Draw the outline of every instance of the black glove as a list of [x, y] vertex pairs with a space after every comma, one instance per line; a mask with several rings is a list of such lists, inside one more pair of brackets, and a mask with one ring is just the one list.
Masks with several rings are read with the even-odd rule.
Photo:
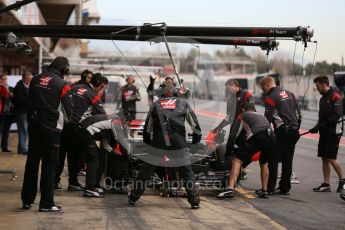
[[150, 84], [154, 84], [156, 78], [151, 75], [150, 76]]
[[300, 119], [298, 119], [298, 128], [300, 128], [302, 120]]
[[201, 141], [201, 137], [202, 135], [195, 133], [193, 133], [192, 142], [193, 145], [197, 144]]
[[317, 126], [314, 127], [309, 130], [310, 133], [318, 133], [319, 130]]

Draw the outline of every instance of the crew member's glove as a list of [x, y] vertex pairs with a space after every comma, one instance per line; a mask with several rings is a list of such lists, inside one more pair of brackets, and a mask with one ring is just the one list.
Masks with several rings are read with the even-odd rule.
[[192, 139], [192, 143], [193, 145], [198, 144], [201, 140], [201, 135], [196, 133], [193, 133]]
[[298, 120], [298, 128], [300, 128], [302, 120], [300, 117]]
[[314, 127], [309, 130], [310, 133], [318, 133], [319, 129], [317, 126]]
[[154, 84], [156, 77], [155, 77], [151, 75], [150, 76], [150, 83], [153, 84]]

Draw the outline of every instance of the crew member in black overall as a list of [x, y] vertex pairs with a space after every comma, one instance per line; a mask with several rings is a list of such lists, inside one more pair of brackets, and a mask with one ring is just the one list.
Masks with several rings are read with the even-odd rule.
[[[126, 80], [127, 84], [120, 89], [121, 94], [120, 92], [122, 107], [123, 115], [127, 118], [127, 122], [129, 122], [136, 119], [136, 102], [141, 100], [141, 96], [140, 95], [139, 90], [134, 84], [135, 81], [133, 76], [129, 75]], [[118, 104], [117, 107], [119, 106]]]
[[199, 208], [199, 195], [195, 183], [195, 177], [191, 168], [189, 156], [186, 152], [187, 148], [185, 124], [186, 119], [193, 131], [193, 139], [192, 144], [196, 144], [200, 142], [201, 138], [201, 130], [196, 116], [185, 99], [173, 96], [174, 88], [173, 84], [163, 87], [164, 92], [161, 98], [152, 104], [145, 123], [143, 134], [145, 143], [149, 145], [149, 151], [150, 156], [147, 160], [134, 184], [134, 189], [128, 194], [128, 203], [134, 205], [144, 192], [145, 182], [149, 179], [153, 172], [156, 165], [160, 165], [165, 154], [171, 159], [168, 163], [172, 161], [172, 165], [165, 165], [168, 167], [178, 167], [181, 176], [184, 180], [187, 193], [188, 201], [193, 209]]
[[[268, 76], [261, 79], [259, 83], [264, 93], [265, 111], [265, 115], [268, 121], [273, 124], [275, 134], [277, 142], [274, 153], [269, 161], [268, 167], [270, 171], [268, 185], [268, 190], [269, 194], [274, 194], [289, 195], [291, 187], [291, 179], [295, 146], [300, 137], [299, 132], [302, 116], [294, 94], [277, 86], [274, 78]], [[277, 179], [278, 163], [280, 160], [282, 164], [282, 173], [278, 188], [275, 188]]]
[[63, 76], [69, 73], [69, 61], [64, 57], [56, 57], [47, 70], [41, 74], [34, 77], [30, 83], [29, 92], [28, 125], [29, 123], [29, 142], [28, 155], [26, 163], [21, 197], [23, 204], [23, 209], [30, 209], [35, 199], [37, 191], [37, 187], [38, 173], [40, 161], [42, 158], [41, 177], [40, 183], [41, 197], [39, 207], [39, 211], [46, 212], [57, 211], [61, 211], [61, 206], [55, 205], [54, 198], [54, 180], [59, 157], [60, 133], [65, 122], [70, 120], [73, 108], [73, 104], [71, 96], [70, 86], [63, 80]]
[[[79, 170], [83, 168], [82, 166], [85, 161], [81, 152], [75, 151], [71, 154], [67, 154], [74, 145], [73, 140], [73, 132], [71, 132], [70, 127], [64, 127], [61, 133], [60, 147], [59, 162], [55, 178], [55, 182], [54, 189], [63, 189], [61, 182], [60, 184], [61, 179], [61, 175], [64, 169], [66, 155], [67, 157], [68, 166], [69, 172], [69, 185], [67, 189], [69, 191], [83, 191], [84, 189], [82, 185], [78, 181], [77, 177]], [[72, 85], [72, 88], [81, 85], [88, 85], [90, 82], [93, 75], [93, 72], [87, 69], [81, 73], [80, 80]]]
[[[242, 108], [243, 104], [247, 102], [253, 104], [255, 112], [255, 105], [253, 96], [250, 92], [241, 88], [237, 80], [233, 79], [229, 79], [225, 84], [226, 88], [227, 110], [227, 115], [215, 129], [213, 129], [213, 132], [218, 132], [225, 127], [233, 122], [233, 121], [238, 115], [242, 113]], [[236, 143], [235, 143], [238, 147], [242, 147], [245, 143], [245, 133], [243, 130], [236, 139]], [[251, 163], [250, 159], [248, 162], [243, 162], [240, 177], [243, 180], [247, 179], [247, 174], [245, 168]], [[236, 109], [234, 111], [234, 104]]]
[[237, 137], [241, 130], [243, 130], [245, 134], [245, 144], [240, 149], [239, 153], [232, 162], [231, 172], [227, 189], [225, 191], [218, 194], [218, 198], [230, 198], [234, 197], [234, 187], [239, 173], [240, 167], [243, 162], [250, 161], [252, 156], [257, 152], [261, 151], [259, 162], [260, 162], [261, 172], [261, 178], [262, 188], [258, 196], [260, 198], [268, 198], [267, 186], [269, 173], [268, 166], [268, 159], [271, 157], [273, 148], [275, 143], [275, 137], [268, 121], [265, 116], [254, 112], [255, 107], [250, 102], [244, 102], [242, 109], [242, 113], [237, 116], [232, 125], [227, 144], [226, 155], [231, 155]]
[[[72, 96], [74, 104], [75, 105], [73, 111], [71, 121], [66, 127], [66, 134], [71, 144], [68, 150], [68, 154], [76, 157], [69, 165], [69, 190], [84, 190], [84, 196], [91, 197], [89, 196], [99, 197], [98, 193], [93, 186], [83, 188], [79, 183], [77, 179], [77, 175], [80, 168], [78, 161], [78, 153], [84, 154], [87, 166], [86, 173], [86, 181], [88, 181], [90, 177], [93, 177], [98, 167], [98, 158], [98, 154], [88, 154], [94, 152], [84, 152], [80, 150], [85, 148], [80, 146], [85, 145], [85, 141], [82, 138], [80, 124], [83, 120], [91, 116], [99, 114], [106, 114], [102, 105], [100, 96], [98, 93], [104, 86], [102, 85], [103, 77], [100, 73], [95, 73], [92, 77], [90, 83], [78, 85], [72, 88]], [[87, 186], [88, 182], [86, 182]]]
[[314, 82], [318, 91], [322, 96], [320, 99], [319, 108], [319, 116], [318, 123], [310, 131], [311, 133], [315, 133], [319, 132], [318, 155], [322, 160], [323, 182], [320, 186], [313, 188], [314, 192], [331, 192], [330, 182], [330, 178], [331, 164], [338, 175], [339, 180], [337, 192], [341, 192], [344, 188], [345, 182], [341, 166], [337, 158], [340, 140], [343, 133], [343, 121], [338, 121], [342, 119], [343, 109], [342, 96], [334, 88], [330, 86], [327, 76], [319, 76], [314, 79]]

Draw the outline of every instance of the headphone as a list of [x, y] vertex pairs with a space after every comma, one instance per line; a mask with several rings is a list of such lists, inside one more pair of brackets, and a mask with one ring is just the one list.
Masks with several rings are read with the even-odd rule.
[[101, 73], [95, 73], [92, 77], [90, 82], [93, 86], [97, 87], [100, 86], [103, 80], [103, 77]]
[[81, 75], [81, 80], [85, 81], [88, 74], [93, 74], [92, 71], [91, 71], [87, 69], [83, 71]]
[[62, 75], [68, 75], [70, 73], [69, 66], [70, 65], [67, 66], [60, 71]]

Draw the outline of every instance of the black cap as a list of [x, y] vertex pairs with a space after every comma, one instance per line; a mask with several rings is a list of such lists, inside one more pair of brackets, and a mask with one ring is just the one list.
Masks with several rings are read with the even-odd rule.
[[55, 68], [55, 69], [59, 70], [61, 74], [68, 74], [69, 70], [69, 62], [67, 58], [62, 56], [57, 56], [59, 57], [56, 57], [50, 65], [49, 67]]
[[103, 75], [100, 73], [98, 72], [94, 74], [93, 75], [90, 82], [93, 86], [97, 87], [100, 86], [103, 80]]

